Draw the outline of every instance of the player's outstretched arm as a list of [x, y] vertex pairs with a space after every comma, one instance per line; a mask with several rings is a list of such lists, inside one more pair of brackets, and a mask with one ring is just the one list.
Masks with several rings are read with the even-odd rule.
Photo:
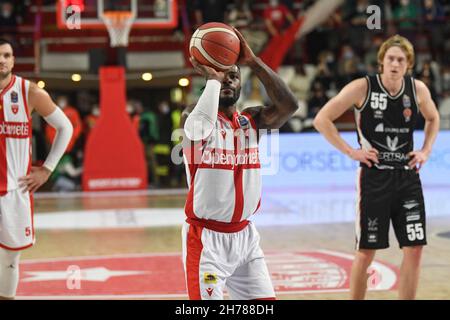
[[244, 37], [242, 35], [235, 27], [234, 30], [238, 36], [241, 44], [240, 55], [238, 63], [244, 65], [248, 65], [251, 69], [262, 82], [270, 98], [274, 105], [272, 106], [260, 108], [260, 114], [255, 116], [258, 118], [258, 128], [278, 129], [294, 114], [298, 107], [297, 100], [292, 92], [280, 77], [260, 59], [253, 53]]
[[416, 89], [418, 102], [420, 107], [420, 111], [425, 119], [425, 130], [424, 128], [425, 137], [422, 149], [417, 151], [414, 151], [409, 154], [410, 158], [409, 166], [416, 169], [418, 171], [428, 159], [428, 158], [431, 153], [433, 145], [439, 130], [439, 125], [440, 121], [438, 112], [436, 106], [431, 97], [430, 91], [424, 83], [419, 80], [415, 80]]
[[46, 122], [56, 130], [55, 138], [52, 144], [51, 149], [43, 166], [39, 167], [32, 167], [30, 172], [27, 176], [19, 178], [20, 187], [29, 192], [35, 192], [40, 186], [46, 182], [59, 161], [63, 155], [71, 139], [73, 131], [73, 127], [69, 120], [61, 110], [55, 105], [46, 91], [37, 87], [35, 83], [30, 83], [29, 93], [30, 117], [33, 110], [34, 110], [45, 119]]
[[369, 167], [371, 167], [373, 162], [378, 163], [378, 152], [376, 149], [372, 148], [368, 150], [360, 149], [354, 149], [343, 140], [333, 122], [338, 118], [346, 111], [354, 105], [361, 106], [365, 98], [367, 90], [367, 83], [366, 79], [363, 78], [352, 81], [347, 85], [334, 97], [326, 103], [316, 116], [313, 123], [315, 128], [334, 146], [343, 153], [347, 155], [354, 160], [364, 163]]

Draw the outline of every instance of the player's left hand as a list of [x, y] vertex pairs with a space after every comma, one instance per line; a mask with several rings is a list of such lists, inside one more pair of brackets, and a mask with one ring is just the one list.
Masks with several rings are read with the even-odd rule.
[[408, 165], [411, 169], [415, 169], [418, 172], [422, 167], [428, 159], [429, 155], [429, 152], [422, 150], [418, 151], [413, 151], [408, 154], [411, 160], [409, 161]]
[[47, 181], [51, 174], [51, 171], [49, 170], [45, 167], [44, 166], [36, 167], [33, 166], [30, 173], [26, 176], [19, 178], [19, 187], [23, 189], [24, 192], [29, 191], [30, 193], [34, 193], [37, 189]]
[[243, 65], [247, 65], [254, 61], [256, 57], [249, 45], [248, 43], [243, 36], [237, 29], [233, 27], [233, 29], [236, 34], [240, 40], [240, 53], [239, 58], [237, 63]]

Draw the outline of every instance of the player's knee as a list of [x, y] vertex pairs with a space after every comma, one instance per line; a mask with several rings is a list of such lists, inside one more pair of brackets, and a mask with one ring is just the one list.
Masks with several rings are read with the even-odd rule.
[[421, 257], [423, 248], [423, 246], [416, 246], [412, 247], [404, 247], [403, 250], [405, 259], [407, 259], [413, 261], [420, 262]]
[[1, 248], [0, 249], [0, 266], [2, 270], [7, 269], [13, 269], [17, 270], [19, 266], [20, 255], [20, 251], [12, 251]]
[[370, 265], [374, 258], [376, 250], [358, 250], [356, 253], [355, 258], [356, 262], [361, 264], [367, 267]]

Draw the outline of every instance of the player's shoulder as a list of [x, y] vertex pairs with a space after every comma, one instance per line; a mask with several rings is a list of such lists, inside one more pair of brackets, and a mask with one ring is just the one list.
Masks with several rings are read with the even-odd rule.
[[414, 78], [414, 82], [416, 89], [417, 92], [422, 91], [428, 91], [428, 88], [426, 84], [421, 80]]

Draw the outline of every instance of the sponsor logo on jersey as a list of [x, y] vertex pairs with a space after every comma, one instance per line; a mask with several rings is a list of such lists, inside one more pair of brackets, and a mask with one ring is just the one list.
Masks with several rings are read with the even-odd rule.
[[373, 220], [369, 218], [368, 219], [368, 231], [375, 232], [379, 231], [378, 230], [378, 218], [373, 219]]
[[390, 162], [402, 162], [409, 159], [409, 157], [407, 154], [400, 152], [396, 152], [403, 147], [409, 143], [407, 142], [406, 142], [400, 145], [398, 145], [399, 138], [396, 135], [393, 139], [389, 136], [387, 136], [386, 139], [386, 144], [383, 144], [376, 141], [373, 142], [386, 150], [389, 152], [379, 152], [378, 159]]
[[398, 140], [399, 142], [398, 136], [396, 136], [393, 138], [392, 138], [389, 136], [387, 136], [386, 139], [386, 145], [383, 144], [376, 141], [374, 141], [376, 144], [382, 147], [387, 150], [392, 151], [390, 152], [395, 152], [403, 147], [409, 143], [407, 142], [406, 142], [400, 145], [398, 145]]
[[411, 108], [411, 100], [409, 96], [405, 94], [403, 96], [403, 104], [404, 108]]
[[410, 211], [412, 212], [407, 212], [406, 215], [406, 220], [407, 222], [416, 221], [420, 220], [420, 212], [418, 211]]
[[377, 234], [369, 234], [368, 237], [368, 242], [371, 243], [376, 243], [377, 241]]
[[3, 135], [10, 138], [26, 138], [29, 136], [30, 128], [29, 123], [23, 122], [4, 122], [0, 123], [0, 135]]
[[405, 203], [403, 205], [404, 208], [410, 210], [420, 205], [419, 204], [416, 200], [411, 200], [409, 201], [405, 201]]
[[375, 110], [374, 114], [374, 118], [377, 119], [383, 119], [383, 111], [379, 110]]
[[248, 127], [249, 123], [248, 119], [244, 116], [243, 117], [242, 115], [238, 117], [238, 121], [241, 128], [243, 128]]
[[412, 113], [411, 108], [405, 108], [403, 112], [403, 115], [405, 119], [405, 122], [409, 122], [411, 119]]
[[13, 104], [11, 105], [11, 109], [13, 113], [13, 114], [17, 114], [19, 109], [19, 105], [15, 104]]
[[217, 275], [212, 273], [204, 273], [204, 283], [207, 284], [216, 284], [217, 282]]
[[384, 124], [382, 123], [380, 123], [376, 126], [375, 131], [376, 132], [384, 132]]
[[12, 91], [10, 95], [11, 103], [18, 103], [18, 93], [14, 91]]
[[236, 154], [235, 155], [234, 150], [212, 149], [208, 148], [203, 152], [200, 163], [213, 166], [220, 165], [231, 166], [231, 170], [237, 165], [260, 165], [258, 150], [257, 148], [251, 148], [243, 150]]
[[212, 296], [213, 292], [214, 289], [212, 288], [207, 288], [206, 290], [209, 296]]

